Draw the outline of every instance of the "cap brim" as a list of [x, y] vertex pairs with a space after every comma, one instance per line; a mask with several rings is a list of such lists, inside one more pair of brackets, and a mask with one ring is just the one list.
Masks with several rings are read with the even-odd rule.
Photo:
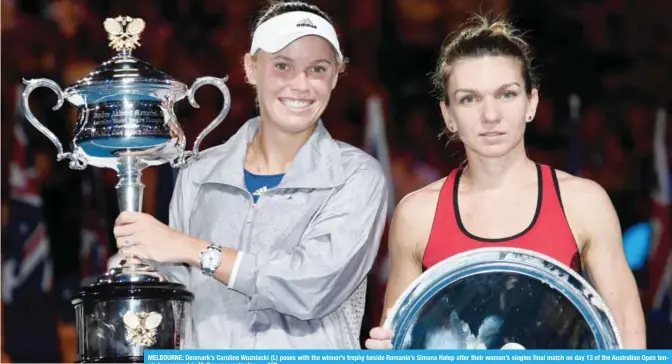
[[331, 45], [335, 52], [339, 61], [343, 58], [341, 53], [330, 40], [314, 31], [309, 31], [303, 30], [278, 35], [269, 39], [263, 43], [258, 45], [257, 49], [255, 49], [253, 55], [259, 50], [263, 50], [269, 53], [277, 53], [293, 42], [305, 36], [317, 36], [323, 38]]

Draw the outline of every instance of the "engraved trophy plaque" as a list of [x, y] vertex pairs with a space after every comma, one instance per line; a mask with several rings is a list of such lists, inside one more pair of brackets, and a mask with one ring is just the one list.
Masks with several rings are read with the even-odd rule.
[[[24, 80], [26, 87], [22, 97], [24, 112], [29, 122], [53, 142], [57, 150], [57, 161], [68, 159], [70, 168], [81, 171], [89, 166], [112, 169], [118, 172], [119, 181], [116, 186], [120, 211], [141, 211], [143, 191], [141, 176], [144, 168], [168, 163], [173, 167], [179, 168], [198, 156], [200, 142], [224, 120], [230, 108], [230, 95], [225, 78], [200, 77], [189, 87], [132, 55], [132, 51], [140, 45], [139, 40], [146, 23], [142, 19], [121, 16], [105, 19], [104, 27], [108, 34], [109, 46], [118, 52], [114, 57], [103, 63], [87, 76], [64, 90], [51, 79]], [[193, 296], [184, 285], [177, 283], [148, 264], [139, 260], [128, 260], [111, 269], [91, 285], [83, 288], [77, 298], [73, 300], [78, 337], [78, 362], [142, 362], [144, 349], [181, 349], [188, 343], [190, 309]], [[59, 97], [54, 110], [60, 109], [66, 99], [77, 108], [78, 118], [75, 128], [70, 151], [66, 152], [55, 135], [35, 118], [29, 107], [29, 95], [38, 87], [48, 87]], [[196, 138], [191, 151], [186, 150], [186, 138], [173, 109], [174, 104], [187, 97], [192, 107], [199, 107], [195, 99], [196, 90], [205, 85], [215, 86], [223, 93], [224, 105], [219, 113]]]
[[383, 326], [395, 332], [392, 344], [395, 349], [568, 349], [618, 349], [622, 347], [620, 335], [612, 315], [603, 300], [587, 281], [568, 267], [547, 256], [527, 250], [514, 248], [482, 248], [456, 255], [430, 268], [414, 281], [396, 302]]

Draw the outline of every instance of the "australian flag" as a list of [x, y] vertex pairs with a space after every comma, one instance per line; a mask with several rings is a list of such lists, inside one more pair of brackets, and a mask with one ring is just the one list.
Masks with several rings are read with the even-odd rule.
[[107, 225], [107, 212], [105, 194], [102, 177], [98, 168], [91, 168], [84, 176], [82, 180], [82, 191], [83, 197], [81, 242], [79, 254], [82, 281], [81, 285], [85, 286], [93, 283], [101, 275], [106, 272], [108, 259], [110, 258], [109, 245], [109, 237], [106, 229]]
[[60, 362], [61, 357], [57, 327], [57, 314], [54, 296], [52, 292], [53, 268], [50, 251], [50, 245], [42, 213], [42, 204], [36, 172], [29, 164], [28, 139], [23, 129], [24, 117], [17, 117], [15, 126], [9, 174], [10, 186], [9, 214], [7, 225], [3, 228], [2, 261], [2, 284], [4, 351], [14, 362]]
[[670, 207], [672, 191], [670, 177], [668, 144], [666, 141], [668, 117], [664, 110], [660, 110], [657, 114], [654, 135], [654, 166], [656, 187], [652, 195], [651, 227], [652, 233], [648, 266], [649, 278], [649, 287], [646, 298], [650, 312], [649, 327], [651, 331], [648, 336], [650, 342], [647, 347], [652, 348], [672, 347], [672, 342], [669, 338], [669, 333], [672, 328], [672, 218]]

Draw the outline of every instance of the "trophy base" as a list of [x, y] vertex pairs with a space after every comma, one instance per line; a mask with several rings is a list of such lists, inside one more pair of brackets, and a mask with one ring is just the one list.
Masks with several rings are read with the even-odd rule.
[[167, 276], [163, 275], [148, 265], [135, 263], [113, 268], [92, 285], [82, 288], [79, 294], [72, 302], [75, 311], [78, 342], [78, 362], [118, 362], [129, 363], [144, 362], [144, 349], [181, 349], [187, 345], [190, 328], [189, 316], [194, 295], [182, 284], [169, 281]]

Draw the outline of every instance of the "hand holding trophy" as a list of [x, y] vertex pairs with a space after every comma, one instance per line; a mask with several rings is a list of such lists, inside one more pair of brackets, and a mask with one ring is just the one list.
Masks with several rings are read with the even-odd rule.
[[[103, 63], [87, 76], [64, 90], [54, 81], [42, 78], [24, 81], [26, 87], [22, 97], [24, 113], [29, 122], [49, 139], [57, 148], [57, 161], [68, 159], [70, 168], [81, 171], [88, 166], [113, 169], [118, 173], [119, 181], [116, 186], [120, 211], [141, 211], [144, 186], [141, 181], [142, 169], [170, 162], [171, 167], [182, 167], [199, 155], [199, 145], [206, 136], [224, 120], [230, 109], [230, 94], [225, 78], [200, 77], [189, 87], [130, 54], [140, 43], [140, 36], [146, 25], [142, 19], [121, 16], [106, 19], [104, 24], [109, 40], [109, 46], [119, 53]], [[172, 282], [153, 267], [140, 261], [126, 261], [101, 276], [93, 285], [83, 288], [78, 298], [74, 300], [78, 338], [78, 360], [84, 362], [142, 362], [144, 349], [179, 349], [186, 344], [185, 332], [193, 294], [181, 284]], [[186, 149], [186, 138], [173, 109], [174, 104], [187, 97], [192, 107], [199, 107], [195, 99], [196, 90], [205, 85], [215, 86], [223, 93], [224, 101], [221, 111], [197, 137], [190, 152]], [[29, 107], [30, 92], [40, 87], [48, 87], [59, 97], [53, 110], [58, 110], [66, 100], [77, 108], [78, 117], [69, 151], [65, 151], [57, 137], [34, 116]]]

